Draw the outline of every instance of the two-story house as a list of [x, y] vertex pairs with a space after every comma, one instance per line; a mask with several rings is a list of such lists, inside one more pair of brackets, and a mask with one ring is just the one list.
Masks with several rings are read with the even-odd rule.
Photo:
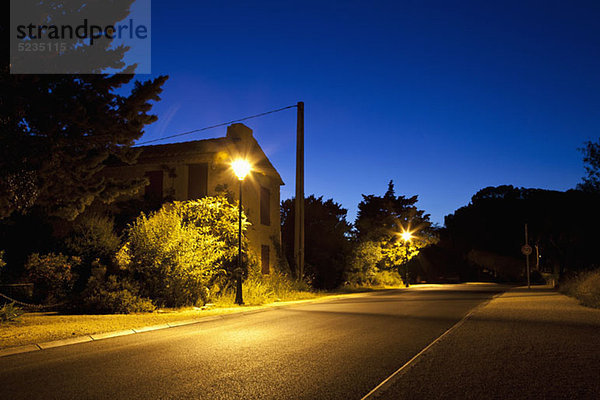
[[243, 208], [251, 224], [248, 229], [249, 249], [260, 262], [262, 272], [268, 274], [275, 264], [277, 251], [276, 247], [280, 241], [280, 186], [284, 184], [281, 178], [253, 136], [252, 130], [240, 123], [228, 126], [226, 137], [160, 145], [144, 146], [136, 164], [110, 167], [104, 171], [109, 176], [147, 177], [149, 182], [141, 196], [154, 199], [191, 200], [213, 195], [225, 188], [238, 199], [239, 195], [239, 182], [231, 168], [231, 162], [239, 157], [249, 161], [252, 166], [252, 171], [243, 182]]

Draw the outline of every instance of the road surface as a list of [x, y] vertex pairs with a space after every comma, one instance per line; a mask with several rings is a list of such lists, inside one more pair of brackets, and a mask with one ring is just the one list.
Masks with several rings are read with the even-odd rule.
[[243, 399], [360, 399], [476, 307], [508, 288], [496, 285], [462, 284], [458, 285], [434, 286], [370, 293], [358, 296], [271, 310], [192, 325], [21, 354], [0, 358], [0, 399]]
[[468, 319], [406, 368], [386, 387], [379, 389], [371, 399], [545, 399], [600, 399], [600, 310], [579, 306], [577, 301], [560, 294], [548, 287], [534, 287], [529, 290], [525, 287], [512, 289], [477, 311]]

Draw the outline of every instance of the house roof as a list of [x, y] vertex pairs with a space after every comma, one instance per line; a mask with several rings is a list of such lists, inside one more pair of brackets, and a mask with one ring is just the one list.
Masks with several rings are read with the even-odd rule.
[[[170, 158], [186, 158], [200, 154], [210, 154], [218, 162], [229, 163], [233, 158], [242, 157], [249, 159], [253, 166], [254, 171], [273, 177], [278, 180], [280, 185], [284, 184], [279, 174], [257, 142], [252, 135], [252, 130], [243, 124], [234, 124], [229, 126], [225, 137], [157, 145], [139, 146], [137, 148], [142, 150], [137, 162], [140, 164], [154, 162], [164, 159], [166, 161]], [[223, 159], [217, 155], [226, 155]]]

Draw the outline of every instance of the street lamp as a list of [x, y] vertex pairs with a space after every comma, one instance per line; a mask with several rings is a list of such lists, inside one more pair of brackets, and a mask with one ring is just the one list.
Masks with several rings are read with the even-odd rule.
[[406, 241], [410, 241], [412, 238], [412, 233], [409, 231], [403, 231], [401, 234], [402, 239], [406, 242]]
[[[403, 230], [400, 236], [401, 236], [405, 243], [406, 246], [407, 241], [409, 246], [413, 237], [412, 232], [403, 229]], [[409, 288], [408, 273], [408, 264], [407, 266], [408, 258], [408, 246], [406, 249], [405, 261], [404, 264], [405, 264], [404, 268], [405, 272], [405, 286]]]
[[243, 305], [242, 284], [242, 184], [244, 179], [251, 170], [251, 164], [246, 160], [242, 159], [234, 160], [231, 165], [233, 170], [239, 181], [239, 219], [238, 242], [238, 261], [236, 291], [236, 296], [235, 303], [239, 305]]

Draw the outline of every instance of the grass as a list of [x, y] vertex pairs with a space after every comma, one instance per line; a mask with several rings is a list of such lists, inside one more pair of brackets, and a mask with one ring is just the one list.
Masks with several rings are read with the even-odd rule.
[[151, 313], [127, 314], [92, 315], [79, 315], [63, 314], [55, 312], [39, 313], [25, 313], [17, 321], [0, 323], [0, 349], [9, 347], [39, 343], [69, 338], [145, 327], [179, 321], [200, 319], [205, 317], [243, 312], [271, 306], [276, 306], [300, 302], [306, 300], [335, 297], [336, 293], [327, 293], [299, 292], [281, 299], [276, 299], [271, 302], [262, 300], [258, 302], [250, 297], [245, 299], [245, 306], [235, 306], [233, 293], [223, 297], [211, 309], [188, 308], [161, 310]]
[[234, 304], [235, 294], [232, 290], [223, 293], [216, 299], [212, 308], [204, 309], [194, 308], [168, 309], [150, 313], [95, 315], [75, 315], [52, 312], [42, 313], [25, 313], [17, 321], [0, 323], [0, 348], [47, 342], [56, 340], [145, 327], [187, 320], [195, 320], [205, 317], [249, 311], [261, 308], [324, 298], [342, 297], [357, 293], [379, 290], [392, 287], [383, 285], [376, 287], [342, 287], [338, 292], [317, 292], [309, 291], [306, 285], [292, 281], [280, 274], [273, 274], [266, 277], [248, 279], [244, 282], [243, 291], [245, 305], [240, 307]]
[[49, 313], [26, 313], [14, 322], [0, 324], [0, 348], [16, 346], [27, 344], [39, 343], [73, 337], [138, 328], [191, 319], [195, 319], [218, 314], [223, 314], [247, 310], [238, 307], [236, 308], [222, 308], [211, 310], [196, 310], [192, 309], [172, 310], [165, 312], [143, 313], [139, 314], [93, 315], [72, 315], [53, 312]]
[[566, 295], [576, 298], [582, 305], [595, 308], [600, 308], [600, 270], [595, 270], [593, 271], [589, 271], [583, 272], [561, 283], [559, 290]]

